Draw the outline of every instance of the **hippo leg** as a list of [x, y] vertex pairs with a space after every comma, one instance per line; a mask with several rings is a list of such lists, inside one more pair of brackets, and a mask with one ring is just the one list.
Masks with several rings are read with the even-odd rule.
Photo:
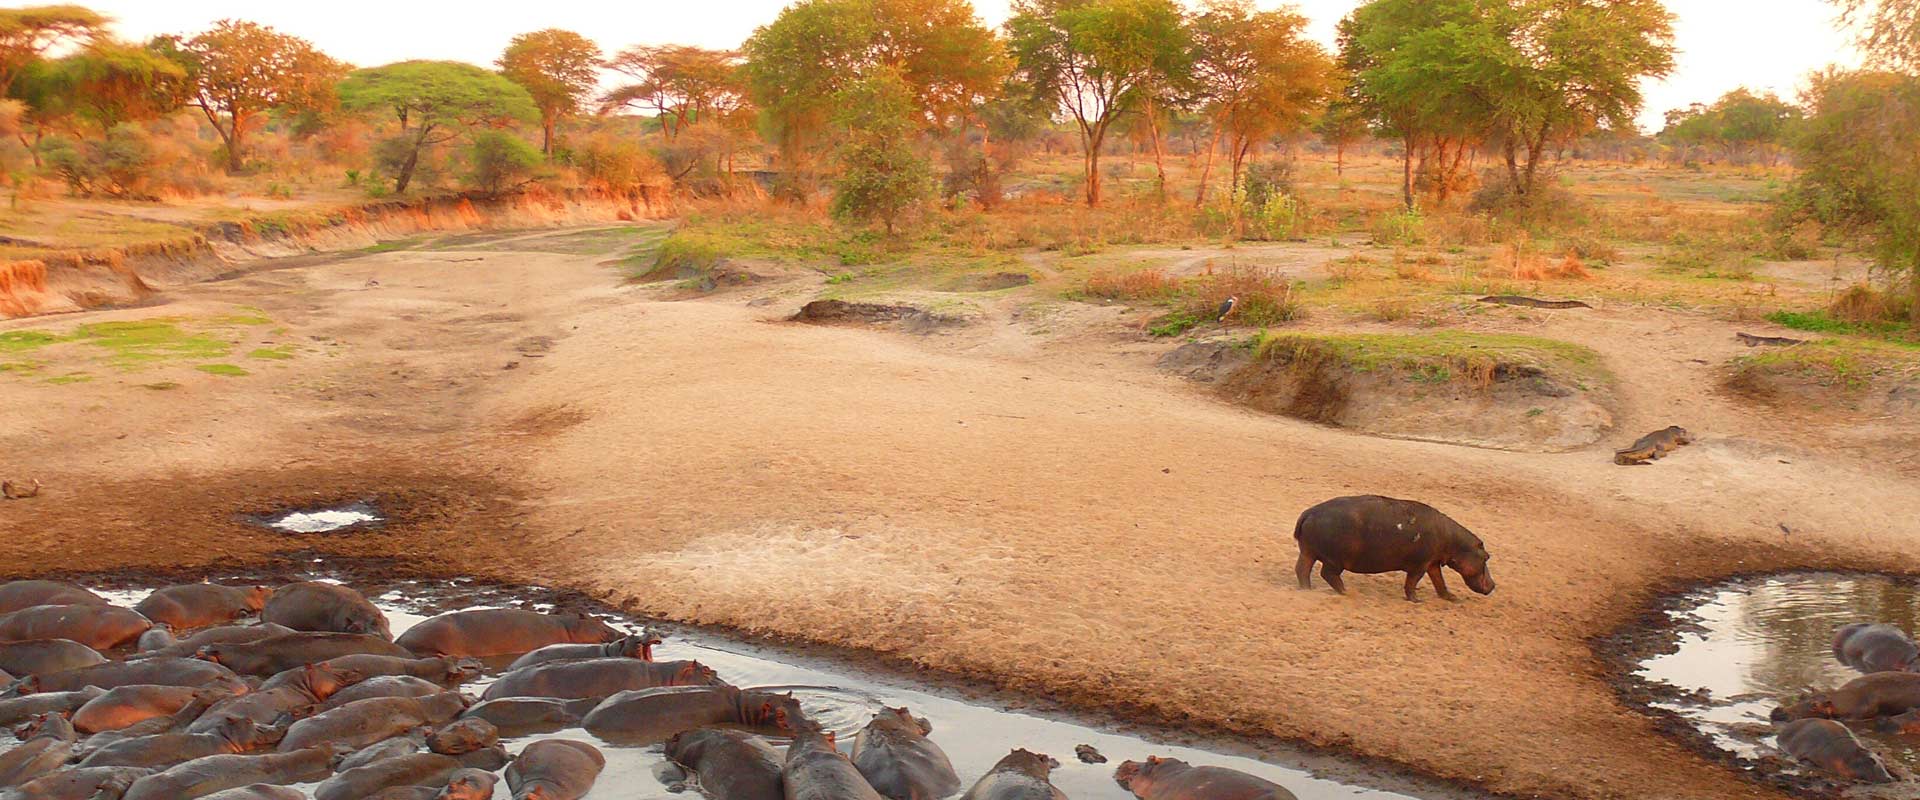
[[1410, 602], [1418, 602], [1417, 592], [1417, 588], [1423, 576], [1422, 572], [1418, 570], [1411, 570], [1406, 573], [1406, 577], [1404, 587], [1405, 598]]
[[1330, 562], [1322, 562], [1321, 576], [1338, 594], [1345, 594], [1344, 585], [1340, 577], [1343, 569]]
[[1311, 589], [1311, 580], [1312, 568], [1316, 560], [1314, 556], [1303, 547], [1300, 553], [1296, 566], [1296, 573], [1300, 590]]
[[1448, 588], [1445, 581], [1441, 565], [1436, 564], [1428, 568], [1427, 573], [1439, 597], [1450, 602], [1459, 600]]

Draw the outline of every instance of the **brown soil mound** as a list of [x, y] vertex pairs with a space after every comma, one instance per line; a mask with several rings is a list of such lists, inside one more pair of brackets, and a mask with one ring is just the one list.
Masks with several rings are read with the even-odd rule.
[[851, 324], [896, 326], [913, 333], [930, 333], [941, 328], [966, 324], [963, 318], [938, 314], [910, 305], [851, 302], [828, 299], [809, 302], [792, 317], [793, 321], [817, 324]]

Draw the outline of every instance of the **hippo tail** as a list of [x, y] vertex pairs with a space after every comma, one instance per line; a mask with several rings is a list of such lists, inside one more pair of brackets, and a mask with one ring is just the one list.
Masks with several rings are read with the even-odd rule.
[[1302, 540], [1303, 527], [1306, 514], [1303, 513], [1296, 521], [1295, 527], [1293, 533], [1293, 537], [1297, 542]]

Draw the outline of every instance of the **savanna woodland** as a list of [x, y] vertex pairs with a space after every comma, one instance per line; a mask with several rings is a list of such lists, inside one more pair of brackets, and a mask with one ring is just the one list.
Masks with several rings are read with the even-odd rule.
[[[706, 636], [810, 646], [801, 654], [886, 675], [866, 694], [728, 701], [713, 722], [777, 728], [786, 759], [743, 739], [773, 794], [728, 796], [710, 772], [690, 785], [721, 800], [834, 797], [794, 788], [839, 764], [805, 717], [852, 720], [833, 733], [863, 766], [879, 740], [928, 741], [910, 712], [860, 728], [907, 686], [1082, 724], [1035, 756], [1029, 717], [931, 721], [960, 783], [881, 793], [896, 800], [954, 797], [985, 771], [1045, 798], [1048, 775], [1072, 800], [1311, 800], [1377, 790], [1424, 798], [1818, 798], [1886, 776], [1866, 797], [1920, 798], [1920, 685], [1869, 672], [1834, 626], [1872, 621], [1890, 673], [1918, 678], [1920, 482], [1920, 0], [1809, 0], [1850, 45], [1812, 59], [1794, 89], [1717, 86], [1671, 110], [1648, 93], [1686, 83], [1689, 8], [1656, 0], [1355, 0], [1335, 23], [1274, 0], [1015, 0], [990, 23], [965, 0], [769, 0], [751, 35], [727, 49], [655, 40], [645, 29], [499, 31], [479, 59], [347, 63], [324, 32], [234, 18], [150, 38], [83, 4], [0, 7], [0, 580], [45, 578], [119, 592], [187, 581], [339, 580], [391, 614], [410, 585], [445, 601], [424, 613], [322, 633], [419, 643], [399, 629], [431, 612], [494, 604], [613, 613], [687, 627], [672, 657], [725, 658]], [[115, 733], [31, 690], [59, 683], [8, 649], [43, 627], [9, 599], [50, 585], [0, 583], [0, 715], [29, 742], [0, 746], [0, 798], [173, 798], [161, 754], [199, 747], [287, 759], [312, 732], [324, 692], [216, 736], [191, 703]], [[514, 797], [652, 796], [661, 750], [608, 745], [602, 775], [501, 730]], [[242, 661], [177, 624], [96, 652], [180, 651], [107, 669], [225, 670]], [[1369, 526], [1370, 494], [1424, 502], [1365, 544], [1411, 552], [1380, 577], [1328, 538]], [[321, 786], [227, 797], [469, 797], [449, 753], [402, 755], [435, 770], [414, 795]], [[608, 655], [652, 658], [651, 641], [575, 619], [555, 643]], [[542, 706], [598, 742], [619, 691]], [[1181, 784], [1156, 740], [1193, 743], [1182, 759], [1259, 773]], [[1801, 579], [1840, 585], [1850, 604], [1792, 594]], [[20, 788], [39, 770], [99, 794]], [[507, 664], [441, 665], [451, 686]], [[986, 780], [969, 800], [1011, 800], [1010, 784]], [[124, 775], [66, 763], [129, 757]], [[1747, 624], [1779, 634], [1714, 638]], [[1683, 614], [1701, 596], [1730, 606]]]

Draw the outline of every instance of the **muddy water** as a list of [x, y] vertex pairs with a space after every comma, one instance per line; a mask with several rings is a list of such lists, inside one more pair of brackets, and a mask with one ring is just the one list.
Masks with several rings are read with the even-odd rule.
[[[1885, 622], [1912, 633], [1920, 630], [1920, 582], [1873, 575], [1806, 573], [1742, 580], [1701, 591], [1675, 612], [1678, 650], [1646, 659], [1637, 673], [1641, 678], [1672, 689], [1655, 706], [1676, 712], [1712, 738], [1717, 747], [1744, 758], [1777, 756], [1768, 715], [1773, 708], [1813, 690], [1836, 688], [1859, 675], [1832, 656], [1833, 630], [1852, 622]], [[1920, 773], [1920, 737], [1876, 734], [1857, 724], [1854, 731], [1885, 758]], [[1797, 765], [1788, 769], [1810, 775]]]
[[[832, 663], [799, 663], [744, 643], [698, 634], [679, 635], [669, 631], [667, 641], [654, 651], [660, 660], [694, 659], [708, 665], [736, 686], [792, 691], [812, 718], [838, 733], [844, 749], [880, 706], [906, 706], [933, 722], [933, 738], [950, 757], [964, 784], [968, 786], [1015, 746], [1052, 755], [1061, 763], [1052, 781], [1074, 800], [1126, 800], [1132, 796], [1112, 781], [1113, 770], [1121, 761], [1155, 755], [1247, 771], [1281, 784], [1304, 800], [1409, 798], [1414, 795], [1352, 785], [1316, 776], [1304, 768], [1187, 746], [1159, 744], [1139, 736], [963, 699], [957, 691], [921, 686]], [[359, 583], [317, 569], [314, 575], [276, 578], [334, 580], [361, 590], [387, 613], [395, 636], [431, 615], [470, 608], [515, 607], [552, 610], [548, 591], [530, 587], [494, 587], [466, 580]], [[566, 738], [596, 743], [608, 757], [607, 768], [586, 800], [666, 798], [675, 777], [659, 745], [641, 748], [615, 747], [578, 728], [503, 741], [512, 753], [541, 738]], [[1315, 766], [1349, 781], [1366, 775], [1369, 781], [1414, 791], [1407, 779], [1375, 774], [1365, 766], [1313, 756]], [[117, 604], [133, 605], [152, 588], [126, 588], [109, 582], [92, 586]], [[1105, 764], [1084, 764], [1075, 757], [1076, 745], [1089, 744], [1110, 760]], [[1420, 787], [1423, 796], [1467, 797], [1457, 788]], [[498, 675], [492, 674], [462, 688], [475, 695]], [[636, 631], [638, 621], [614, 615], [617, 626]], [[261, 576], [239, 575], [224, 583], [261, 582]], [[495, 797], [508, 797], [503, 781]]]

